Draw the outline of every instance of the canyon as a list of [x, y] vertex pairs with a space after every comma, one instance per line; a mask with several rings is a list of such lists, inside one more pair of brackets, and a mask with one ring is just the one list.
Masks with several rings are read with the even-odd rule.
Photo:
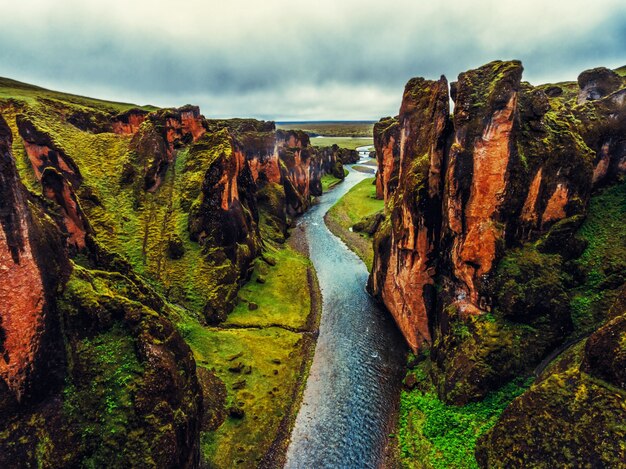
[[[577, 81], [535, 86], [522, 80], [523, 66], [519, 61], [496, 61], [458, 75], [458, 80], [413, 78], [405, 85], [398, 116], [382, 118], [374, 127], [376, 178], [363, 190], [367, 174], [358, 172], [359, 153], [339, 146], [313, 146], [307, 132], [253, 119], [206, 119], [195, 105], [164, 109], [110, 102], [55, 92], [7, 79], [0, 81], [0, 467], [54, 467], [385, 467], [549, 467], [560, 466], [619, 467], [624, 460], [625, 423], [626, 245], [626, 70], [599, 68], [580, 73]], [[373, 192], [384, 208], [347, 227], [324, 217], [332, 206]], [[348, 248], [373, 261], [370, 271]]]
[[[256, 449], [245, 457], [267, 464], [285, 453], [281, 450], [282, 412], [289, 413], [311, 345], [315, 310], [302, 300], [302, 318], [249, 328], [223, 322], [242, 305], [241, 286], [263, 271], [268, 283], [287, 268], [302, 283], [307, 303], [316, 286], [305, 258], [284, 246], [292, 218], [309, 209], [313, 196], [322, 194], [321, 178], [329, 174], [339, 181], [344, 177], [342, 157], [353, 161], [357, 153], [333, 147], [313, 148], [305, 132], [276, 130], [274, 123], [248, 119], [206, 120], [195, 105], [174, 109], [142, 108], [58, 93], [2, 78], [0, 85], [11, 98], [0, 100], [1, 218], [0, 345], [3, 353], [0, 368], [1, 396], [0, 465], [11, 468], [15, 463], [53, 467], [88, 465], [115, 467], [196, 467], [207, 464], [229, 467], [219, 457], [235, 458], [236, 447], [230, 447], [225, 423], [243, 420], [242, 399], [246, 402], [248, 437]], [[247, 391], [241, 373], [261, 382], [259, 391], [279, 398], [276, 415], [263, 409], [261, 422], [254, 424], [253, 414], [267, 404]], [[261, 377], [270, 358], [288, 371], [286, 376]], [[250, 348], [265, 344], [267, 356], [254, 357]], [[237, 365], [237, 357], [251, 364]]]

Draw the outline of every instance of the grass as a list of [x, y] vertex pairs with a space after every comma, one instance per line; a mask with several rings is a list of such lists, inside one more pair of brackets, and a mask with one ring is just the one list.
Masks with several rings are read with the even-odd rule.
[[72, 94], [54, 91], [6, 78], [0, 77], [0, 100], [16, 99], [25, 100], [30, 104], [34, 104], [41, 99], [45, 99], [61, 101], [65, 106], [69, 103], [79, 107], [93, 108], [105, 111], [120, 113], [135, 108], [141, 108], [147, 110], [156, 110], [157, 108], [153, 106], [139, 106], [135, 104], [109, 101], [90, 98]]
[[324, 146], [331, 146], [335, 144], [342, 148], [354, 150], [359, 147], [364, 146], [372, 146], [373, 144], [372, 138], [362, 138], [340, 137], [325, 137], [323, 138], [311, 138], [310, 140], [312, 145], [317, 147]]
[[478, 468], [474, 455], [477, 439], [493, 427], [501, 414], [514, 398], [522, 394], [529, 386], [530, 382], [519, 380], [511, 382], [498, 390], [488, 394], [484, 400], [459, 407], [445, 404], [438, 398], [434, 389], [430, 388], [424, 369], [418, 368], [414, 373], [418, 382], [425, 383], [426, 390], [415, 389], [401, 392], [398, 438], [401, 465], [405, 468], [461, 469]]
[[371, 165], [355, 165], [354, 164], [353, 169], [360, 172], [370, 174], [375, 174], [375, 169], [376, 168]]
[[[311, 262], [306, 258], [287, 245], [282, 249], [275, 249], [272, 255], [277, 262], [276, 266], [270, 266], [258, 259], [252, 278], [239, 292], [239, 298], [242, 299], [223, 325], [252, 326], [266, 327], [277, 324], [291, 328], [300, 329], [305, 328], [311, 306], [310, 293], [307, 281], [307, 271], [311, 266]], [[248, 309], [251, 303], [256, 304], [259, 308], [255, 310]], [[259, 278], [266, 283], [258, 283]]]
[[361, 258], [371, 272], [373, 260], [373, 253], [372, 238], [367, 235], [350, 231], [351, 227], [363, 218], [384, 209], [384, 202], [376, 198], [376, 189], [373, 183], [374, 178], [367, 178], [357, 184], [336, 203], [328, 212], [325, 217], [326, 222], [330, 230], [339, 237]]
[[302, 130], [311, 135], [321, 135], [331, 137], [370, 137], [370, 142], [373, 134], [374, 121], [337, 121], [335, 122], [287, 122], [277, 123], [277, 128], [287, 130]]
[[76, 351], [86, 363], [90, 365], [94, 380], [89, 387], [78, 390], [72, 385], [64, 390], [66, 412], [85, 412], [83, 406], [85, 402], [97, 402], [97, 424], [88, 425], [83, 432], [83, 438], [88, 442], [100, 442], [90, 460], [84, 461], [87, 467], [94, 461], [114, 460], [114, 451], [124, 448], [124, 441], [129, 438], [128, 421], [133, 408], [133, 394], [135, 382], [144, 369], [137, 359], [135, 352], [135, 344], [131, 337], [119, 326], [115, 326], [112, 330], [91, 339], [84, 339], [78, 343]]
[[[304, 373], [312, 347], [311, 339], [300, 331], [306, 331], [311, 321], [311, 291], [307, 274], [311, 266], [310, 261], [290, 246], [286, 245], [280, 248], [270, 247], [269, 256], [276, 261], [275, 267], [258, 260], [251, 280], [239, 291], [240, 303], [221, 327], [203, 327], [193, 318], [182, 314], [178, 327], [192, 349], [198, 366], [209, 368], [225, 383], [228, 392], [227, 405], [243, 408], [245, 415], [243, 419], [229, 417], [216, 431], [203, 433], [201, 439], [202, 452], [210, 467], [231, 468], [235, 463], [247, 467], [256, 467], [270, 448], [285, 421], [289, 422], [294, 418], [293, 403], [305, 378]], [[259, 309], [249, 310], [249, 302], [257, 304]], [[259, 277], [263, 278], [266, 283], [257, 283]], [[233, 367], [242, 369], [232, 372]]]
[[[272, 444], [293, 397], [294, 388], [298, 385], [303, 357], [304, 343], [302, 335], [278, 327], [257, 329], [232, 329], [222, 330], [193, 325], [188, 331], [186, 339], [192, 348], [198, 366], [210, 368], [225, 384], [228, 392], [227, 405], [235, 405], [246, 411], [242, 420], [230, 417], [214, 432], [204, 432], [201, 437], [202, 453], [212, 467], [229, 468], [235, 463], [243, 463], [243, 467], [256, 467]], [[228, 368], [241, 364], [249, 368], [240, 373], [230, 372]]]
[[335, 186], [343, 181], [343, 179], [339, 179], [335, 177], [331, 174], [326, 174], [321, 177], [322, 188], [323, 192], [326, 192], [335, 187]]

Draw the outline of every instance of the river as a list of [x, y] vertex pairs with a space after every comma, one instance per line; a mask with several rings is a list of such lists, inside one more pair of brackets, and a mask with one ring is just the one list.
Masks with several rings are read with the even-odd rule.
[[403, 367], [404, 342], [389, 316], [382, 311], [365, 291], [368, 273], [364, 263], [327, 229], [323, 217], [330, 207], [353, 186], [370, 175], [351, 170], [345, 180], [334, 189], [320, 197], [319, 202], [299, 219], [298, 224], [304, 228], [310, 249], [310, 257], [316, 270], [323, 298], [323, 307], [317, 344], [302, 402], [292, 433], [285, 467], [290, 469], [333, 468], [376, 468], [382, 465], [389, 434], [392, 430], [391, 421], [397, 404]]

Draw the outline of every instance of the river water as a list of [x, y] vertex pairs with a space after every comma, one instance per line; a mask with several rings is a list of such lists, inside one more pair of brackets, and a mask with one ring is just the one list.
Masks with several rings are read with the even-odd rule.
[[299, 219], [299, 225], [304, 228], [310, 248], [310, 257], [316, 270], [323, 298], [323, 308], [317, 344], [301, 407], [296, 420], [287, 454], [286, 469], [335, 468], [376, 468], [382, 465], [389, 432], [393, 431], [390, 425], [390, 417], [394, 414], [402, 376], [404, 349], [404, 342], [389, 316], [380, 310], [365, 290], [368, 273], [364, 263], [327, 229], [323, 217], [330, 207], [354, 185], [370, 175], [351, 170], [345, 180], [330, 192], [320, 197], [319, 203]]

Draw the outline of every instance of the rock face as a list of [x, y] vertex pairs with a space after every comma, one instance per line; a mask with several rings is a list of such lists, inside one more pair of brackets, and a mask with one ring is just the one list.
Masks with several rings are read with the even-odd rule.
[[63, 365], [60, 352], [59, 322], [54, 298], [58, 287], [64, 282], [69, 270], [64, 244], [61, 236], [51, 218], [47, 216], [40, 201], [30, 197], [19, 179], [11, 151], [12, 139], [11, 132], [4, 119], [0, 115], [0, 265], [1, 269], [0, 296], [0, 352], [0, 388], [3, 395], [3, 408], [32, 399], [49, 386], [57, 386]]
[[291, 219], [309, 207], [313, 196], [321, 194], [321, 177], [330, 172], [343, 178], [342, 150], [315, 151], [305, 134], [276, 132], [274, 123], [248, 119], [206, 120], [194, 105], [175, 109], [112, 111], [110, 104], [89, 100], [80, 105], [43, 94], [24, 101], [17, 86], [11, 99], [0, 98], [0, 467], [13, 467], [16, 460], [29, 467], [200, 467], [200, 431], [215, 431], [227, 418], [225, 384], [207, 369], [209, 362], [203, 359], [199, 373], [191, 348], [180, 333], [186, 327], [201, 328], [224, 321], [237, 302], [237, 294], [267, 242], [284, 242]]
[[[375, 259], [369, 288], [378, 294], [394, 317], [410, 346], [415, 349], [431, 339], [427, 314], [434, 300], [435, 246], [439, 240], [441, 220], [428, 216], [441, 205], [442, 183], [441, 173], [446, 142], [448, 122], [448, 82], [443, 77], [437, 82], [420, 79], [411, 80], [406, 86], [398, 120], [399, 157], [396, 162], [393, 153], [396, 136], [387, 134], [384, 138], [377, 127], [377, 145], [384, 144], [376, 151], [383, 159], [377, 188], [381, 186], [391, 208], [388, 223], [379, 231], [375, 243]], [[411, 187], [413, 192], [410, 196], [391, 189], [389, 185], [397, 171], [397, 186]], [[384, 157], [391, 160], [385, 165]]]
[[[59, 213], [50, 210], [43, 200], [28, 193], [19, 178], [12, 152], [12, 132], [0, 116], [0, 173], [2, 196], [0, 246], [0, 325], [1, 335], [0, 392], [3, 435], [0, 439], [0, 465], [10, 467], [18, 460], [27, 465], [38, 463], [50, 467], [73, 466], [85, 460], [131, 464], [148, 459], [162, 467], [196, 467], [199, 460], [200, 395], [191, 351], [164, 315], [164, 304], [148, 287], [117, 272], [107, 272], [112, 266], [99, 262], [93, 274], [70, 261], [69, 255], [78, 248], [85, 249], [91, 232], [69, 181], [76, 172], [65, 175], [56, 169], [57, 160], [51, 159], [33, 169], [41, 176], [42, 194], [58, 204]], [[126, 375], [123, 393], [133, 388], [133, 402], [114, 393], [106, 395], [108, 377], [132, 365], [134, 373]], [[123, 417], [126, 422], [125, 430], [107, 438], [113, 422], [106, 419]], [[96, 434], [87, 443], [81, 435], [85, 428], [96, 428]], [[46, 451], [38, 457], [35, 448], [46, 442]], [[102, 417], [105, 405], [112, 406], [106, 418]], [[30, 158], [32, 146], [27, 142], [25, 146]], [[118, 289], [130, 291], [126, 298]], [[174, 411], [183, 417], [174, 420]]]
[[301, 131], [285, 131], [279, 130], [277, 133], [277, 150], [281, 163], [281, 175], [285, 183], [285, 190], [288, 213], [292, 215], [303, 213], [309, 206], [312, 186], [315, 193], [321, 192], [315, 183], [311, 186], [311, 179], [312, 175], [311, 166], [311, 161], [313, 152], [308, 135]]
[[[506, 249], [518, 243], [535, 239], [560, 220], [583, 213], [591, 190], [593, 153], [582, 139], [572, 112], [556, 102], [552, 103], [543, 91], [521, 82], [522, 68], [520, 62], [496, 62], [462, 74], [451, 87], [455, 108], [452, 122], [448, 122], [446, 106], [438, 105], [449, 99], [444, 83], [413, 80], [407, 85], [397, 126], [394, 120], [386, 119], [376, 125], [376, 143], [379, 166], [377, 188], [390, 207], [390, 229], [378, 237], [379, 248], [370, 287], [392, 311], [412, 347], [417, 350], [422, 341], [431, 342], [428, 330], [436, 309], [424, 293], [424, 285], [432, 282], [436, 272], [441, 275], [441, 302], [446, 308], [453, 307], [460, 316], [480, 315], [491, 311], [493, 300], [488, 293], [488, 281]], [[442, 258], [441, 266], [425, 276], [417, 276], [413, 262], [397, 262], [394, 251], [406, 249], [405, 237], [425, 240], [416, 249], [416, 257], [426, 264], [428, 259]], [[422, 289], [421, 299], [414, 303], [403, 300], [408, 309], [401, 315], [390, 298], [395, 285], [401, 285], [404, 272], [412, 280], [397, 289], [395, 304]], [[397, 270], [386, 283], [381, 281], [390, 267]], [[407, 167], [419, 175], [406, 181]], [[397, 223], [398, 213], [406, 214], [405, 222]], [[437, 129], [424, 129], [422, 122], [429, 122]], [[411, 132], [419, 136], [416, 145], [411, 142]], [[405, 317], [409, 312], [415, 320], [407, 322]], [[405, 200], [416, 202], [408, 207]]]
[[389, 117], [380, 120], [374, 127], [374, 142], [376, 150], [376, 156], [378, 164], [378, 170], [376, 176], [376, 186], [377, 198], [385, 200], [389, 199], [391, 193], [395, 191], [398, 183], [397, 179], [399, 170], [400, 139], [398, 119]]
[[623, 80], [617, 73], [604, 67], [601, 67], [585, 71], [578, 76], [578, 83], [580, 90], [578, 94], [578, 103], [581, 104], [587, 101], [600, 99], [616, 91], [623, 86]]
[[194, 152], [220, 147], [226, 149], [212, 161], [204, 177], [199, 203], [192, 210], [189, 220], [189, 231], [192, 240], [224, 248], [227, 255], [232, 259], [236, 258], [238, 245], [247, 245], [248, 256], [254, 257], [258, 254], [260, 241], [258, 237], [258, 212], [256, 206], [255, 189], [253, 175], [242, 151], [235, 147], [235, 143], [225, 130], [211, 135], [194, 146], [192, 150]]
[[[461, 74], [449, 88], [455, 111], [449, 118], [447, 80], [431, 81], [419, 78], [408, 81], [398, 117], [381, 119], [374, 130], [378, 166], [377, 195], [386, 201], [386, 217], [374, 237], [375, 258], [368, 288], [390, 311], [409, 345], [416, 353], [429, 348], [433, 381], [442, 400], [459, 405], [481, 399], [510, 380], [531, 372], [549, 353], [573, 337], [596, 330], [587, 342], [585, 357], [569, 364], [583, 383], [588, 373], [615, 386], [621, 386], [622, 351], [618, 344], [622, 334], [619, 318], [603, 326], [610, 318], [600, 312], [582, 328], [579, 317], [574, 317], [570, 302], [589, 288], [583, 269], [591, 255], [577, 260], [588, 247], [590, 229], [581, 230], [593, 191], [620, 183], [623, 178], [626, 80], [610, 70], [598, 69], [582, 73], [577, 83], [533, 87], [522, 80], [521, 62], [495, 62]], [[484, 466], [531, 465], [543, 460], [555, 464], [578, 461], [594, 451], [592, 443], [564, 460], [551, 457], [560, 445], [514, 448], [515, 437], [523, 441], [529, 428], [528, 416], [549, 413], [549, 392], [534, 386], [507, 410], [489, 438], [484, 439], [477, 458]], [[586, 401], [559, 416], [563, 426], [572, 425], [581, 412], [609, 412], [601, 405]], [[611, 293], [626, 280], [620, 276], [601, 286]], [[606, 424], [612, 439], [621, 440], [611, 421]], [[537, 435], [551, 434], [547, 420]], [[578, 384], [565, 391], [563, 399], [576, 391]], [[598, 461], [608, 462], [605, 450]], [[545, 383], [557, 384], [558, 380], [546, 378]]]
[[134, 109], [127, 111], [120, 114], [113, 120], [112, 129], [116, 134], [135, 134], [139, 129], [140, 125], [144, 122], [148, 112], [140, 109]]
[[35, 125], [28, 119], [20, 115], [16, 121], [26, 152], [29, 158], [36, 176], [40, 181], [44, 169], [48, 167], [52, 167], [60, 173], [77, 188], [81, 185], [82, 178], [78, 168], [74, 161], [65, 154], [52, 140], [50, 136], [37, 129]]

